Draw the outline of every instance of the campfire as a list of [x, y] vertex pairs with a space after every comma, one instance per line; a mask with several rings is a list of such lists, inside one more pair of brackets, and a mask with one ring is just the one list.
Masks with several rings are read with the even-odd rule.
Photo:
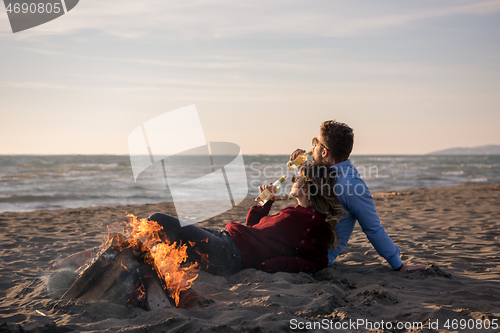
[[[129, 222], [123, 224], [121, 233], [108, 232], [107, 240], [101, 245], [97, 254], [92, 260], [80, 269], [79, 277], [63, 296], [63, 298], [74, 298], [84, 300], [106, 300], [121, 304], [128, 304], [150, 310], [171, 306], [182, 307], [187, 307], [188, 303], [193, 301], [193, 292], [189, 293], [192, 283], [198, 276], [199, 267], [198, 263], [188, 263], [187, 244], [178, 244], [160, 236], [161, 227], [157, 222], [139, 218], [129, 213]], [[184, 301], [180, 305], [182, 297]]]

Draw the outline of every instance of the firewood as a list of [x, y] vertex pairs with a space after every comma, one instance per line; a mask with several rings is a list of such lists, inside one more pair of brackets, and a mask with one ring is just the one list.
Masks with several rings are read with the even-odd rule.
[[62, 297], [66, 299], [70, 298], [86, 301], [103, 300], [125, 305], [130, 305], [150, 310], [156, 309], [167, 306], [173, 306], [156, 273], [150, 266], [144, 262], [144, 257], [148, 254], [140, 242], [132, 245], [121, 235], [112, 235], [107, 241], [93, 260], [82, 267], [78, 278]]

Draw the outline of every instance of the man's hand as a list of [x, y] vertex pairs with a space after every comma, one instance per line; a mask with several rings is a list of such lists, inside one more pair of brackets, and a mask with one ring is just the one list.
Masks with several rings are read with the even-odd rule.
[[422, 270], [428, 267], [426, 266], [428, 265], [421, 264], [418, 264], [414, 265], [403, 265], [399, 272], [403, 272], [413, 270]]
[[290, 161], [294, 160], [296, 157], [302, 153], [308, 153], [305, 150], [301, 149], [296, 149], [290, 156]]

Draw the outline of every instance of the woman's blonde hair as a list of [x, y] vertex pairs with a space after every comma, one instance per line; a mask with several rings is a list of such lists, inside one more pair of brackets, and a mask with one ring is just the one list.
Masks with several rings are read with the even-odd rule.
[[334, 248], [338, 247], [338, 237], [335, 231], [336, 224], [344, 215], [344, 211], [335, 192], [335, 183], [337, 175], [336, 171], [325, 164], [321, 163], [314, 163], [301, 167], [300, 173], [304, 178], [304, 187], [307, 191], [307, 194], [310, 206], [322, 215], [325, 219], [330, 232], [330, 248]]

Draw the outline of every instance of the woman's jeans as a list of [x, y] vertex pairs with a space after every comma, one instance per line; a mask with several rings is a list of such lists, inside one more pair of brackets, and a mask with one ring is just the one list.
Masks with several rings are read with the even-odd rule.
[[[219, 231], [206, 228], [202, 228], [192, 225], [181, 227], [178, 219], [169, 215], [160, 213], [154, 213], [147, 219], [158, 222], [163, 227], [164, 235], [171, 243], [175, 242], [185, 244], [188, 246], [187, 252], [189, 260], [197, 262], [203, 270], [215, 275], [227, 276], [238, 272], [244, 269], [244, 267], [240, 251], [228, 232], [224, 230]], [[208, 267], [205, 261], [200, 254], [208, 255]], [[189, 243], [194, 241], [194, 245]]]

